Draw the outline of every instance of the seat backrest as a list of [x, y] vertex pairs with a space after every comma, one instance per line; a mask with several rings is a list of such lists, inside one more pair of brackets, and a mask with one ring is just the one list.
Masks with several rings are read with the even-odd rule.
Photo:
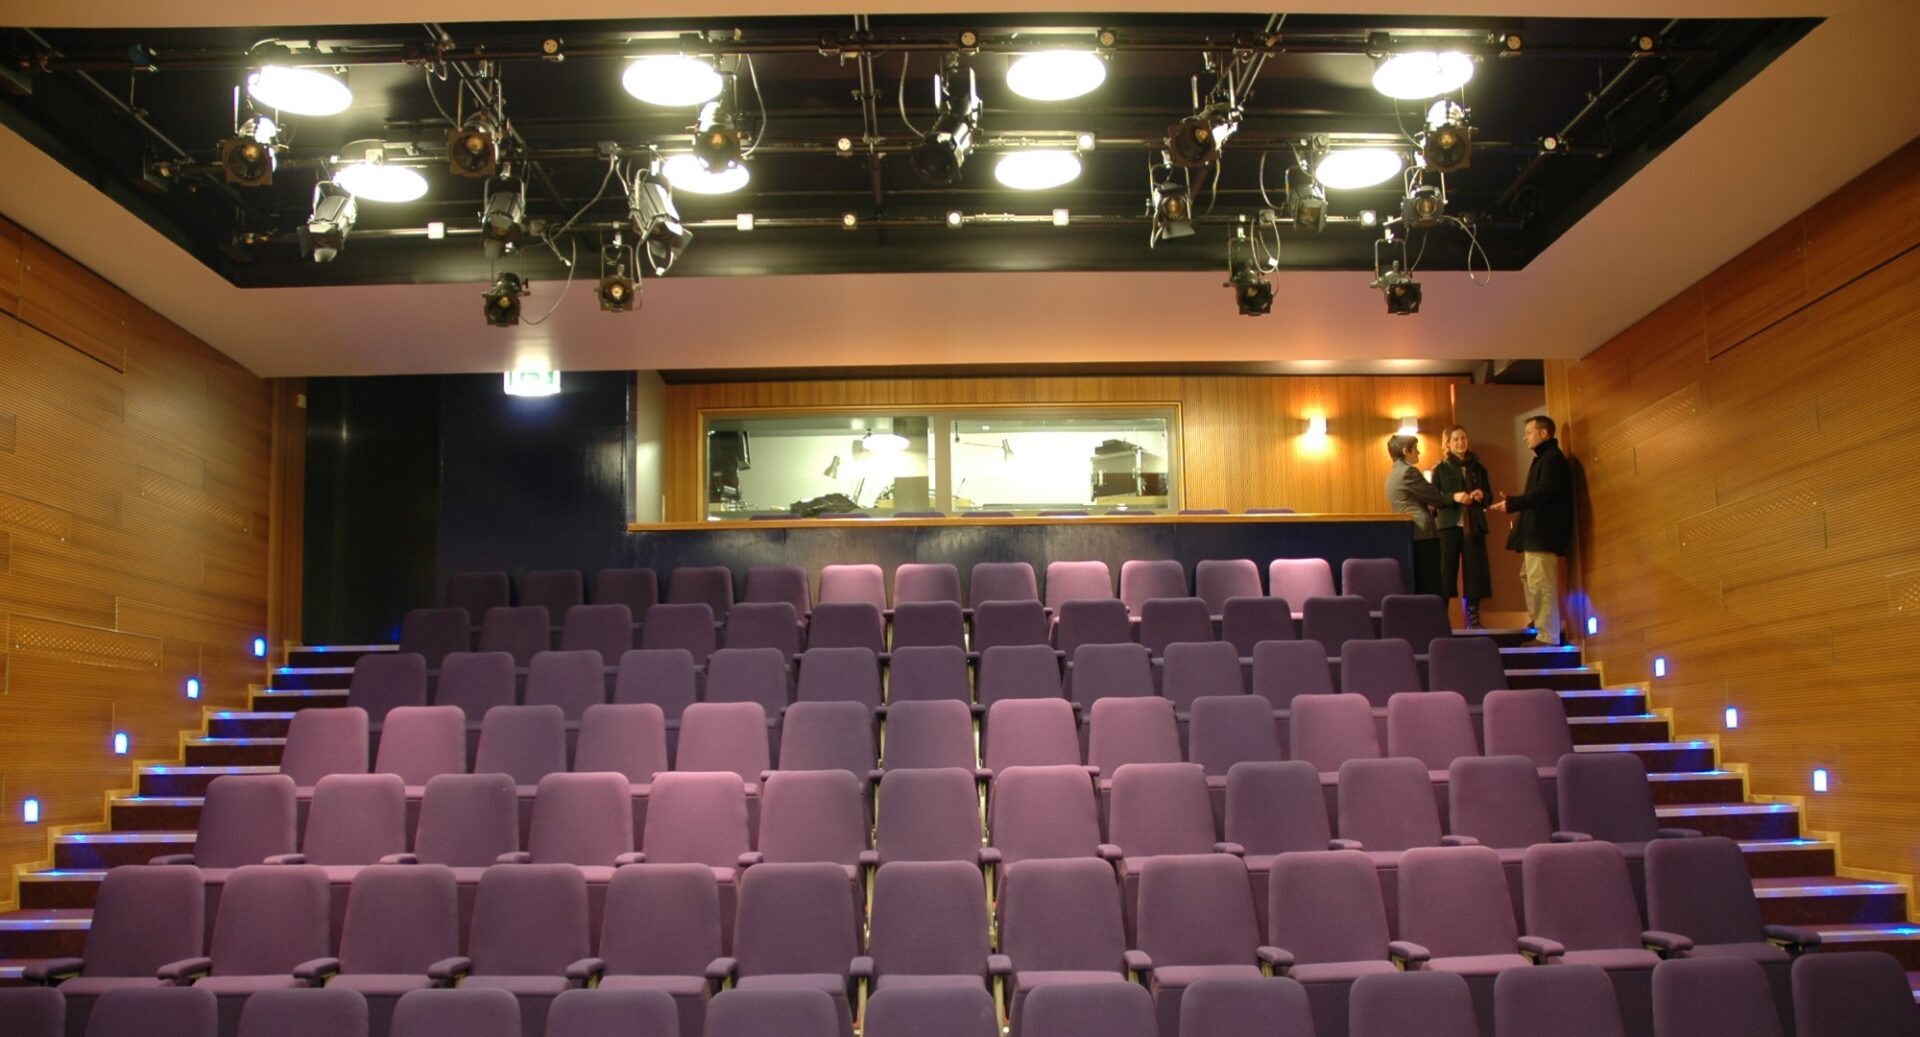
[[1423, 1037], [1477, 1037], [1481, 1033], [1467, 980], [1458, 973], [1425, 970], [1364, 975], [1355, 980], [1349, 995], [1349, 1037], [1399, 1037], [1406, 1034], [1419, 1034]]
[[1110, 697], [1147, 697], [1155, 694], [1152, 664], [1148, 649], [1136, 644], [1082, 644], [1073, 652], [1071, 672], [1071, 700], [1085, 711], [1101, 700]]
[[201, 868], [232, 868], [259, 863], [268, 856], [296, 852], [296, 797], [294, 779], [282, 774], [228, 774], [214, 778], [207, 788], [194, 846], [195, 862]]
[[1154, 1037], [1158, 1032], [1153, 998], [1143, 986], [1124, 983], [1047, 985], [1037, 988], [1026, 999], [1023, 1010], [1022, 1031], [1035, 1037]]
[[819, 590], [815, 605], [830, 603], [865, 603], [873, 605], [876, 610], [885, 610], [887, 606], [884, 573], [879, 565], [870, 563], [828, 564], [821, 569]]
[[439, 609], [412, 609], [404, 616], [398, 648], [401, 654], [420, 654], [429, 670], [437, 669], [448, 653], [468, 651], [472, 646], [471, 616], [464, 608], [443, 608]]
[[1132, 624], [1124, 604], [1115, 598], [1073, 598], [1056, 606], [1056, 643], [1070, 658], [1080, 645], [1100, 643], [1133, 643]]
[[944, 645], [965, 648], [965, 627], [963, 610], [957, 601], [910, 601], [895, 606], [893, 626], [893, 644], [896, 649], [918, 645]]
[[1370, 610], [1379, 611], [1386, 596], [1406, 594], [1406, 584], [1400, 560], [1391, 558], [1347, 558], [1341, 565], [1341, 587], [1343, 595], [1358, 596], [1365, 600]]
[[334, 774], [323, 777], [315, 788], [300, 848], [309, 863], [320, 865], [372, 865], [384, 856], [407, 851], [407, 833], [404, 784], [396, 774]]
[[512, 777], [518, 785], [537, 785], [544, 777], [567, 770], [565, 726], [566, 718], [560, 707], [553, 705], [508, 706], [490, 708], [482, 724], [474, 766], [475, 773], [504, 773]]
[[668, 721], [678, 721], [685, 707], [695, 702], [697, 685], [696, 665], [692, 653], [684, 649], [630, 650], [619, 658], [613, 701], [617, 704], [652, 704], [658, 706]]
[[1321, 771], [1336, 771], [1348, 760], [1377, 758], [1381, 754], [1367, 698], [1356, 694], [1298, 695], [1292, 702], [1289, 729], [1290, 744], [1289, 759], [1308, 761]]
[[1451, 690], [1463, 695], [1471, 705], [1482, 705], [1490, 692], [1508, 688], [1508, 682], [1497, 643], [1490, 637], [1448, 637], [1434, 639], [1428, 646], [1428, 686], [1430, 690]]
[[1243, 695], [1247, 691], [1236, 648], [1225, 642], [1205, 642], [1201, 643], [1177, 643], [1168, 646], [1165, 652], [1162, 676], [1162, 693], [1181, 711], [1189, 710], [1194, 699], [1212, 695]]
[[1598, 839], [1614, 842], [1644, 842], [1656, 838], [1659, 826], [1652, 793], [1643, 761], [1631, 752], [1570, 753], [1560, 758], [1557, 770], [1557, 788], [1561, 812], [1561, 825], [1566, 830], [1584, 832]]
[[837, 601], [823, 600], [814, 607], [809, 625], [807, 641], [809, 648], [832, 647], [851, 647], [866, 648], [878, 654], [885, 652], [885, 621], [881, 607], [866, 601]]
[[1286, 599], [1251, 596], [1237, 596], [1227, 599], [1221, 606], [1221, 639], [1233, 645], [1242, 658], [1253, 658], [1258, 644], [1267, 641], [1295, 641], [1297, 636], [1291, 605]]
[[1438, 846], [1443, 832], [1426, 765], [1414, 758], [1390, 757], [1381, 759], [1352, 759], [1339, 766], [1338, 805], [1338, 830], [1341, 838], [1360, 841], [1368, 851], [1395, 851], [1424, 846]]
[[861, 779], [844, 770], [789, 770], [770, 773], [762, 790], [758, 848], [767, 862], [828, 862], [843, 865], [857, 865], [860, 853], [868, 847]]
[[109, 989], [95, 1001], [87, 1021], [86, 1037], [215, 1037], [218, 1025], [218, 1000], [212, 990], [202, 987], [168, 987]]
[[784, 659], [800, 653], [802, 631], [799, 614], [791, 603], [784, 601], [744, 601], [736, 604], [730, 611], [725, 626], [723, 641], [726, 649], [764, 649], [778, 652]]
[[1088, 764], [1100, 768], [1101, 776], [1110, 777], [1124, 764], [1178, 763], [1183, 759], [1173, 703], [1156, 696], [1101, 699], [1093, 703], [1088, 720]]
[[459, 707], [467, 723], [479, 724], [489, 710], [497, 706], [511, 706], [516, 704], [514, 660], [511, 654], [503, 651], [451, 653], [443, 660], [434, 695], [434, 705]]
[[1319, 641], [1299, 640], [1295, 641], [1265, 641], [1255, 644], [1252, 655], [1252, 693], [1268, 700], [1275, 709], [1290, 710], [1294, 697], [1310, 694], [1332, 694], [1336, 692], [1327, 655]]
[[1259, 568], [1251, 558], [1234, 559], [1208, 559], [1197, 562], [1194, 570], [1195, 596], [1205, 601], [1212, 615], [1222, 615], [1227, 601], [1234, 597], [1260, 598], [1264, 597]]
[[633, 622], [644, 623], [651, 608], [659, 602], [658, 574], [653, 570], [636, 568], [621, 569], [611, 568], [601, 570], [596, 574], [592, 591], [592, 600], [597, 604], [622, 604], [628, 608]]
[[707, 1009], [704, 1037], [839, 1037], [842, 1031], [839, 1010], [830, 994], [818, 989], [737, 989], [725, 990], [714, 997]]
[[1180, 1004], [1181, 1037], [1269, 1037], [1274, 1034], [1311, 1034], [1314, 1026], [1307, 991], [1299, 982], [1285, 977], [1204, 979], [1188, 986]]
[[1411, 848], [1401, 857], [1398, 892], [1400, 938], [1426, 946], [1436, 957], [1516, 954], [1518, 933], [1504, 871], [1497, 852], [1485, 846]]
[[863, 1025], [863, 1037], [996, 1037], [1001, 1033], [993, 996], [983, 988], [938, 986], [921, 988], [893, 987], [875, 993], [868, 1002]]
[[1202, 767], [1208, 776], [1225, 776], [1233, 765], [1243, 762], [1279, 761], [1285, 758], [1269, 702], [1264, 697], [1247, 695], [1211, 695], [1194, 699], [1190, 708], [1189, 759]]
[[608, 975], [704, 976], [707, 964], [722, 954], [722, 923], [717, 881], [711, 867], [695, 863], [649, 865], [616, 869], [607, 887], [599, 955], [605, 962]]
[[[724, 566], [684, 566], [673, 569], [669, 575], [667, 604], [705, 604], [710, 608], [713, 622], [724, 622], [735, 599], [732, 571]], [[646, 620], [651, 623], [652, 615], [650, 611]]]
[[[66, 1005], [64, 996], [56, 989], [49, 987], [23, 987], [19, 988], [0, 988], [0, 1029], [13, 1037], [66, 1037]], [[997, 1034], [997, 1028], [985, 1037]]]
[[315, 865], [253, 865], [236, 868], [226, 880], [209, 945], [214, 975], [258, 975], [289, 974], [296, 965], [330, 954], [328, 881], [324, 869]]
[[568, 965], [590, 955], [587, 882], [578, 868], [567, 863], [538, 863], [487, 868], [479, 880], [468, 943], [473, 976], [496, 975], [562, 977]]
[[662, 990], [639, 989], [609, 990], [569, 989], [555, 996], [548, 1009], [546, 1037], [669, 1037], [679, 1032], [678, 1012], [673, 996]]
[[519, 1037], [521, 1030], [519, 1002], [511, 991], [495, 988], [415, 989], [404, 994], [396, 1001], [389, 1037]]
[[977, 611], [984, 603], [1001, 601], [1039, 601], [1038, 587], [1034, 567], [1026, 562], [980, 562], [972, 567], [969, 579], [969, 602]]
[[847, 975], [852, 958], [858, 953], [854, 908], [843, 868], [832, 863], [765, 863], [746, 869], [739, 878], [738, 907], [733, 949], [742, 978], [767, 975], [824, 974]]
[[849, 774], [863, 781], [877, 763], [872, 715], [861, 703], [845, 701], [811, 702], [802, 701], [789, 707], [780, 729], [780, 766], [783, 771], [837, 771]]
[[1607, 973], [1597, 965], [1573, 964], [1555, 968], [1509, 969], [1497, 974], [1494, 984], [1495, 1024], [1498, 1037], [1626, 1037], [1613, 987]]
[[1556, 693], [1546, 689], [1491, 690], [1484, 698], [1484, 736], [1486, 752], [1492, 755], [1522, 755], [1532, 759], [1537, 767], [1554, 767], [1562, 757], [1574, 751], [1564, 705]]
[[1204, 854], [1150, 857], [1141, 867], [1137, 913], [1137, 946], [1152, 958], [1155, 967], [1197, 965], [1252, 965], [1255, 949], [1260, 943], [1251, 891], [1244, 862], [1236, 855], [1208, 853]]
[[484, 867], [492, 864], [499, 855], [520, 849], [520, 838], [516, 787], [511, 777], [503, 774], [449, 774], [438, 775], [426, 781], [414, 843], [414, 854], [424, 863], [436, 863], [456, 867]]
[[660, 707], [650, 704], [601, 704], [588, 707], [581, 719], [575, 754], [575, 770], [583, 772], [614, 772], [623, 775], [630, 783], [643, 784], [650, 782], [654, 775], [669, 769], [665, 716]]
[[709, 657], [704, 699], [708, 703], [754, 703], [759, 705], [766, 717], [777, 717], [790, 701], [791, 679], [788, 654], [777, 649], [763, 648], [727, 648], [716, 651]]
[[875, 711], [881, 703], [880, 663], [875, 652], [864, 647], [822, 647], [809, 649], [799, 657], [795, 700], [803, 702], [853, 702]]
[[[1355, 596], [1311, 597], [1303, 601], [1302, 638], [1320, 642], [1329, 658], [1341, 656], [1341, 646], [1350, 640], [1372, 639], [1375, 635], [1365, 600]], [[1290, 596], [1289, 601], [1302, 601]]]
[[1241, 762], [1228, 769], [1225, 796], [1225, 833], [1228, 840], [1242, 845], [1250, 854], [1266, 855], [1297, 851], [1323, 850], [1330, 843], [1331, 831], [1318, 769], [1311, 763], [1299, 760], [1276, 762]]
[[534, 655], [549, 648], [551, 644], [550, 615], [543, 606], [496, 607], [487, 611], [482, 618], [477, 648], [480, 652], [501, 651], [511, 655], [517, 668], [529, 666]]
[[362, 992], [343, 988], [297, 988], [260, 990], [247, 997], [238, 1021], [238, 1037], [364, 1037], [368, 1032], [368, 1005]]
[[459, 928], [457, 886], [452, 869], [441, 864], [375, 865], [361, 869], [354, 878], [348, 897], [340, 942], [341, 969], [346, 974], [423, 975], [433, 963], [459, 954]]
[[523, 606], [539, 606], [546, 609], [551, 620], [561, 621], [570, 609], [585, 603], [583, 574], [578, 570], [533, 570], [525, 573], [520, 580], [519, 603]]
[[882, 780], [876, 802], [875, 848], [883, 865], [892, 861], [976, 861], [982, 844], [978, 812], [979, 801], [973, 774], [957, 767], [890, 770]]
[[746, 573], [743, 603], [784, 602], [791, 606], [797, 619], [811, 610], [812, 602], [809, 574], [804, 567], [795, 565], [750, 566]]
[[1185, 567], [1176, 559], [1129, 559], [1122, 563], [1120, 575], [1120, 598], [1126, 605], [1131, 616], [1138, 618], [1142, 616], [1145, 602], [1158, 598], [1184, 598], [1190, 595]]
[[1005, 863], [1015, 863], [1029, 859], [1092, 856], [1100, 841], [1094, 784], [1082, 766], [1015, 766], [996, 773], [989, 803], [989, 832]]
[[1436, 594], [1388, 594], [1380, 602], [1382, 637], [1403, 639], [1413, 646], [1419, 654], [1428, 654], [1432, 641], [1452, 639], [1453, 635], [1446, 599]]
[[1288, 600], [1298, 607], [1311, 597], [1332, 597], [1336, 594], [1331, 567], [1328, 561], [1322, 558], [1276, 558], [1268, 564], [1268, 596]]
[[1215, 843], [1211, 808], [1204, 771], [1196, 764], [1177, 762], [1159, 763], [1125, 763], [1113, 772], [1112, 797], [1109, 810], [1109, 841], [1130, 857], [1176, 854], [1210, 854]]
[[[887, 699], [890, 704], [905, 702], [949, 699], [961, 702], [972, 702], [972, 690], [965, 651], [951, 646], [907, 646], [894, 648], [889, 665]], [[804, 682], [805, 669], [803, 664], [802, 677]]]
[[1615, 844], [1596, 840], [1576, 843], [1541, 843], [1528, 847], [1522, 857], [1523, 912], [1529, 934], [1556, 940], [1571, 950], [1638, 949], [1642, 924], [1624, 855]]
[[1661, 962], [1654, 968], [1652, 985], [1655, 1032], [1663, 1037], [1670, 1034], [1692, 1037], [1780, 1037], [1781, 1027], [1769, 981], [1760, 964], [1744, 957], [1678, 958]]
[[934, 768], [957, 767], [969, 771], [979, 766], [974, 743], [971, 711], [965, 703], [954, 700], [900, 702], [890, 706], [885, 724], [883, 767], [889, 771], [906, 768]]
[[1036, 599], [987, 601], [974, 607], [972, 638], [973, 650], [983, 652], [996, 646], [1048, 644], [1049, 626], [1045, 608]]
[[624, 775], [604, 773], [550, 773], [538, 783], [529, 835], [528, 846], [536, 862], [611, 867], [618, 855], [635, 850], [630, 787]]
[[1001, 947], [1019, 969], [1037, 971], [1077, 971], [1122, 973], [1126, 941], [1119, 888], [1110, 865], [1091, 856], [1055, 859], [1033, 859], [1008, 870], [1000, 891]]
[[688, 706], [683, 714], [675, 762], [676, 769], [683, 771], [729, 771], [745, 782], [758, 782], [762, 772], [771, 768], [765, 712], [759, 704], [752, 702], [720, 703], [704, 702]]
[[741, 854], [750, 849], [745, 788], [737, 774], [717, 772], [672, 772], [658, 775], [651, 786], [641, 847], [650, 863], [692, 863], [716, 867], [735, 867]]
[[634, 639], [632, 613], [624, 603], [576, 605], [567, 611], [563, 620], [560, 647], [561, 651], [592, 651], [598, 653], [603, 667], [616, 665], [621, 657], [632, 648]]
[[1045, 604], [1057, 614], [1062, 604], [1071, 600], [1115, 598], [1113, 579], [1107, 564], [1102, 561], [1053, 561], [1048, 564], [1046, 572]]
[[716, 647], [713, 607], [705, 602], [660, 604], [650, 610], [642, 629], [640, 648], [645, 649], [683, 649], [690, 654], [696, 666], [704, 666]]
[[83, 951], [84, 975], [92, 977], [151, 977], [163, 965], [203, 954], [204, 912], [203, 875], [197, 866], [123, 866], [108, 870], [97, 893]]
[[492, 608], [511, 605], [509, 575], [503, 571], [465, 571], [452, 573], [446, 587], [444, 603], [447, 607], [463, 608], [473, 617], [479, 617]]
[[1301, 965], [1386, 960], [1390, 936], [1381, 887], [1371, 859], [1362, 852], [1323, 850], [1284, 853], [1273, 860], [1268, 879], [1268, 943], [1288, 949]]
[[1004, 699], [1059, 698], [1062, 694], [1059, 659], [1052, 648], [1044, 644], [995, 646], [981, 652], [977, 681], [978, 701], [989, 706]]
[[1792, 965], [1791, 982], [1798, 1037], [1900, 1037], [1913, 1033], [1915, 1008], [1906, 975], [1900, 962], [1885, 952], [1831, 952], [1801, 956]]
[[923, 602], [950, 602], [957, 605], [963, 602], [958, 568], [950, 563], [934, 563], [903, 563], [895, 569], [893, 597], [896, 609], [903, 604]]
[[1431, 770], [1445, 770], [1456, 760], [1480, 755], [1480, 747], [1474, 733], [1469, 708], [1463, 696], [1451, 691], [1414, 691], [1393, 694], [1387, 701], [1388, 755], [1418, 758]]
[[1526, 758], [1515, 756], [1486, 757], [1462, 756], [1450, 764], [1448, 785], [1450, 830], [1453, 834], [1471, 836], [1487, 847], [1517, 848], [1549, 843], [1552, 837], [1552, 828], [1536, 768]]
[[360, 657], [355, 663], [349, 687], [347, 703], [349, 707], [363, 710], [370, 723], [380, 723], [391, 709], [400, 706], [425, 706], [428, 700], [427, 666], [425, 657], [418, 652], [371, 652]]
[[527, 678], [525, 700], [528, 705], [550, 704], [559, 707], [568, 721], [577, 723], [589, 707], [607, 702], [605, 671], [600, 652], [589, 649], [569, 651], [545, 651], [534, 655]]
[[369, 716], [365, 710], [349, 706], [345, 708], [301, 710], [295, 713], [289, 727], [280, 762], [280, 773], [291, 777], [297, 786], [313, 786], [324, 776], [334, 774], [364, 774], [368, 771]]
[[944, 976], [979, 976], [984, 984], [990, 947], [987, 905], [982, 873], [977, 865], [960, 861], [891, 862], [874, 873], [868, 951], [882, 984], [889, 975]]
[[1215, 641], [1210, 609], [1206, 602], [1197, 597], [1162, 597], [1150, 599], [1142, 603], [1140, 618], [1140, 642], [1155, 656], [1163, 655], [1170, 645], [1178, 643], [1211, 643]]
[[1082, 761], [1073, 707], [1063, 699], [1049, 699], [1014, 699], [997, 702], [988, 708], [983, 763], [987, 768], [996, 771], [1013, 766], [1077, 765]]
[[1364, 694], [1372, 706], [1385, 707], [1391, 696], [1402, 693], [1425, 691], [1425, 686], [1420, 680], [1412, 647], [1408, 642], [1395, 638], [1351, 640], [1344, 643], [1339, 651], [1342, 692]]
[[1656, 839], [1646, 847], [1645, 870], [1649, 922], [1653, 929], [1686, 934], [1698, 945], [1764, 942], [1765, 938], [1759, 906], [1739, 845], [1726, 837], [1713, 836], [1700, 838]]

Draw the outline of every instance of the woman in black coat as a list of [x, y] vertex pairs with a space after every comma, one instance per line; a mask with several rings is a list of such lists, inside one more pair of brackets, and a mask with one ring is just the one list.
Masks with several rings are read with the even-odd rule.
[[1444, 458], [1433, 471], [1433, 484], [1449, 501], [1435, 515], [1440, 540], [1442, 593], [1450, 599], [1457, 589], [1463, 601], [1465, 623], [1469, 628], [1480, 628], [1479, 600], [1492, 595], [1486, 540], [1487, 536], [1486, 503], [1494, 496], [1486, 468], [1471, 451], [1468, 433], [1464, 426], [1454, 425], [1446, 431]]

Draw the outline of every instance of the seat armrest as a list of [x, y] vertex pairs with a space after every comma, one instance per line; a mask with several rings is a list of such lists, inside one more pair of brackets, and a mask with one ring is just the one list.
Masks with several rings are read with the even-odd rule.
[[760, 772], [760, 781], [764, 784], [775, 772], [770, 769], [765, 769]]
[[880, 864], [879, 851], [872, 849], [864, 849], [859, 852], [857, 862], [861, 868], [866, 869], [877, 868]]
[[1364, 850], [1364, 845], [1361, 841], [1341, 838], [1329, 839], [1328, 849], [1333, 850], [1352, 850], [1357, 851]]
[[740, 854], [737, 860], [737, 867], [740, 871], [750, 867], [764, 862], [764, 854], [758, 851], [748, 851]]
[[1693, 949], [1694, 943], [1692, 939], [1686, 936], [1666, 931], [1648, 930], [1641, 933], [1641, 941], [1644, 947], [1664, 958], [1678, 957]]
[[990, 977], [1002, 977], [1011, 976], [1013, 972], [1013, 967], [1010, 957], [1004, 954], [990, 954], [987, 959], [987, 972]]
[[849, 980], [871, 983], [875, 973], [875, 963], [873, 957], [866, 955], [860, 955], [851, 959], [849, 970]]
[[192, 865], [196, 864], [195, 854], [187, 853], [185, 854], [171, 854], [155, 856], [148, 861], [149, 865]]
[[1822, 939], [1819, 933], [1811, 929], [1797, 926], [1772, 924], [1762, 927], [1768, 942], [1781, 947], [1796, 956], [1820, 946]]
[[1093, 765], [1084, 765], [1084, 768], [1088, 773], [1091, 779], [1097, 782], [1101, 776], [1101, 768]]
[[1238, 857], [1243, 857], [1247, 854], [1245, 848], [1241, 843], [1226, 841], [1214, 843], [1214, 852], [1228, 854]]
[[1444, 835], [1440, 843], [1444, 847], [1452, 847], [1475, 846], [1481, 845], [1475, 837], [1462, 835]]
[[1431, 952], [1422, 945], [1408, 941], [1391, 941], [1388, 946], [1389, 958], [1396, 967], [1403, 971], [1416, 971], [1431, 960]]
[[600, 957], [586, 957], [571, 963], [565, 971], [570, 986], [578, 988], [590, 988], [597, 987], [605, 971], [605, 961]]
[[1002, 863], [1003, 857], [1001, 851], [997, 848], [989, 846], [983, 846], [978, 851], [978, 859], [980, 864], [984, 868], [997, 866]]
[[420, 863], [417, 855], [413, 853], [397, 853], [382, 856], [378, 863], [385, 865], [412, 865]]
[[731, 986], [738, 966], [737, 958], [722, 956], [712, 960], [706, 967], [706, 977], [711, 992], [716, 994]]
[[1554, 831], [1551, 836], [1552, 843], [1576, 843], [1592, 841], [1592, 837], [1589, 833], [1569, 831]]
[[1104, 861], [1111, 863], [1120, 861], [1123, 857], [1123, 853], [1120, 847], [1112, 844], [1101, 843], [1096, 846], [1096, 855]]
[[1518, 950], [1535, 964], [1550, 964], [1565, 954], [1566, 949], [1561, 942], [1544, 937], [1524, 935], [1518, 938]]
[[433, 987], [455, 987], [471, 971], [472, 963], [470, 958], [462, 956], [454, 956], [433, 963], [427, 971]]
[[869, 769], [866, 775], [866, 779], [869, 784], [880, 783], [884, 777], [885, 771], [879, 768]]
[[501, 854], [495, 859], [497, 864], [528, 864], [533, 863], [533, 857], [529, 851], [514, 851]]
[[168, 985], [179, 986], [191, 985], [196, 980], [211, 973], [213, 965], [212, 959], [207, 957], [195, 957], [177, 961], [161, 966], [156, 972], [156, 978]]
[[1294, 955], [1285, 949], [1268, 945], [1256, 947], [1256, 957], [1263, 971], [1269, 975], [1284, 976], [1295, 963]]
[[307, 863], [307, 859], [304, 853], [289, 853], [272, 855], [265, 858], [262, 863], [268, 865], [301, 865]]
[[1700, 830], [1686, 828], [1670, 828], [1662, 827], [1657, 830], [1656, 838], [1663, 839], [1686, 838], [1697, 838], [1703, 836]]
[[642, 851], [630, 851], [616, 855], [615, 862], [616, 867], [632, 864], [646, 864], [646, 854]]
[[1149, 983], [1153, 965], [1151, 957], [1144, 951], [1130, 949], [1123, 952], [1123, 963], [1130, 981], [1137, 982], [1144, 985]]
[[983, 767], [976, 767], [973, 772], [976, 783], [989, 783], [993, 780], [994, 773], [991, 769]]
[[341, 963], [338, 958], [324, 957], [311, 960], [297, 965], [292, 971], [293, 978], [302, 986], [311, 987], [324, 986], [326, 982], [341, 971]]
[[81, 974], [84, 966], [83, 959], [75, 957], [66, 957], [41, 961], [25, 966], [22, 971], [22, 978], [30, 984], [38, 986], [52, 986]]

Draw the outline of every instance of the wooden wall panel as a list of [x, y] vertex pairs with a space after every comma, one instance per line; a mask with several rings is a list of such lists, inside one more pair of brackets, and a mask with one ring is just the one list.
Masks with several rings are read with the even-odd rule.
[[[1120, 377], [849, 380], [671, 386], [667, 387], [666, 521], [697, 521], [703, 517], [705, 485], [698, 447], [701, 410], [748, 408], [960, 406], [974, 404], [1170, 403], [1181, 406], [1184, 507], [1240, 509], [1283, 505], [1305, 512], [1364, 513], [1385, 511], [1383, 484], [1390, 465], [1383, 442], [1398, 426], [1397, 415], [1419, 416], [1429, 458], [1435, 455], [1435, 434], [1451, 417], [1450, 385], [1460, 379], [1430, 376], [1373, 377]], [[1325, 413], [1330, 431], [1325, 451], [1308, 451], [1301, 442], [1308, 413]]]
[[[1920, 873], [1920, 775], [1910, 764], [1920, 727], [1912, 702], [1920, 658], [1920, 469], [1905, 457], [1920, 434], [1920, 348], [1920, 147], [1917, 141], [1576, 364], [1549, 367], [1549, 405], [1568, 408], [1566, 441], [1585, 477], [1577, 582], [1603, 623], [1587, 647], [1612, 684], [1649, 680], [1652, 656], [1666, 656], [1670, 676], [1653, 684], [1655, 706], [1673, 708], [1679, 738], [1718, 732], [1725, 761], [1747, 764], [1756, 793], [1807, 796], [1808, 828], [1844, 834], [1843, 865], [1882, 872]], [[1812, 768], [1827, 767], [1835, 778], [1832, 793], [1811, 794]], [[1730, 703], [1742, 709], [1741, 729], [1723, 732], [1719, 713]]]
[[[131, 760], [110, 753], [112, 732], [128, 731], [135, 759], [176, 759], [179, 730], [199, 728], [202, 706], [241, 708], [265, 669], [250, 653], [250, 639], [267, 631], [270, 403], [271, 387], [51, 249], [0, 220], [0, 308], [11, 311], [9, 285], [20, 286], [19, 317], [0, 314], [0, 542], [0, 798], [0, 876], [48, 856], [50, 828], [104, 821], [102, 792], [132, 785]], [[35, 827], [19, 823], [21, 798], [39, 797], [44, 821]], [[202, 702], [184, 699], [186, 677], [202, 678]], [[0, 879], [0, 906], [13, 896], [12, 884]]]
[[17, 226], [5, 220], [0, 220], [0, 312], [17, 314], [19, 310], [21, 281], [21, 269], [23, 261], [24, 232]]

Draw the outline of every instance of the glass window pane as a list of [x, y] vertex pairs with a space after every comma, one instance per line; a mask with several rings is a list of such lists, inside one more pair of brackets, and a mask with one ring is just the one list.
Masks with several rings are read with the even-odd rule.
[[930, 427], [927, 416], [866, 413], [719, 418], [709, 421], [707, 440], [709, 466], [708, 513], [711, 518], [744, 519], [756, 514], [794, 513], [805, 517], [862, 511], [873, 514], [931, 506]]

